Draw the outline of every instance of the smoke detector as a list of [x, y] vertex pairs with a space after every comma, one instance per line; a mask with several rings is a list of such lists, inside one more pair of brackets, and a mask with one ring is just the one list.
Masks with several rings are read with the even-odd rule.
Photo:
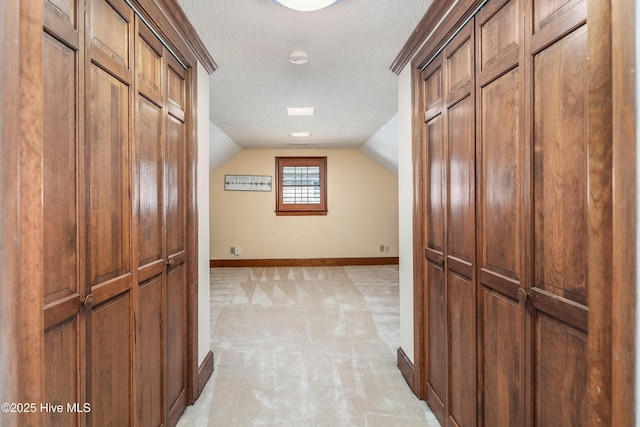
[[289, 54], [289, 61], [293, 64], [299, 65], [307, 63], [309, 61], [309, 57], [307, 52], [303, 50], [292, 50]]

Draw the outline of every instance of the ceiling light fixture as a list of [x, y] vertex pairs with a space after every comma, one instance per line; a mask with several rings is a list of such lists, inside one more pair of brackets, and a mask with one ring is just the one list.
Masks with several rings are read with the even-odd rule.
[[272, 0], [276, 3], [287, 8], [299, 11], [316, 11], [330, 6], [340, 0]]
[[308, 137], [310, 136], [310, 132], [292, 132], [289, 134], [293, 137], [300, 138]]
[[313, 116], [314, 114], [314, 107], [287, 107], [287, 110], [288, 116]]

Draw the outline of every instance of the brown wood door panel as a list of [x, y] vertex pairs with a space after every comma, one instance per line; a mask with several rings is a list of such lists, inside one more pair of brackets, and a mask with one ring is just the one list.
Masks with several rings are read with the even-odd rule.
[[84, 55], [81, 48], [83, 39], [83, 7], [74, 0], [44, 1], [43, 22], [42, 66], [47, 78], [43, 78], [43, 142], [42, 183], [43, 223], [44, 331], [44, 401], [64, 405], [64, 412], [46, 412], [44, 419], [45, 426], [81, 426], [82, 414], [66, 411], [66, 403], [86, 402], [82, 356], [85, 343], [83, 323], [85, 318], [80, 302], [85, 293], [83, 285], [84, 271], [84, 211], [83, 200], [84, 182], [80, 177], [84, 174], [82, 138], [84, 127], [83, 114], [83, 85], [80, 79]]
[[487, 80], [479, 82], [482, 87], [489, 81], [498, 77], [495, 72], [503, 73], [519, 61], [521, 23], [519, 2], [515, 0], [499, 0], [489, 2], [477, 15], [476, 20], [478, 27], [476, 32], [477, 42], [477, 73]]
[[94, 307], [91, 312], [90, 329], [90, 355], [88, 363], [88, 367], [90, 374], [88, 399], [92, 406], [88, 418], [89, 426], [126, 426], [131, 425], [133, 419], [132, 412], [132, 345], [131, 336], [132, 326], [130, 318], [131, 308], [131, 295], [129, 291]]
[[136, 17], [136, 26], [137, 30], [135, 59], [136, 61], [135, 68], [137, 88], [138, 93], [143, 95], [158, 106], [164, 106], [164, 101], [163, 96], [164, 92], [163, 88], [164, 80], [164, 66], [163, 62], [164, 48], [161, 42], [145, 24]]
[[121, 66], [126, 70], [130, 70], [133, 64], [131, 62], [132, 45], [131, 40], [131, 25], [133, 25], [133, 12], [123, 0], [95, 0], [91, 2], [90, 12], [89, 37], [90, 43], [96, 48], [103, 52], [105, 58], [109, 58]]
[[526, 335], [525, 331], [526, 317], [525, 305], [518, 302], [524, 292], [523, 287], [524, 221], [522, 200], [525, 196], [524, 179], [525, 172], [522, 109], [522, 71], [519, 65], [522, 42], [522, 30], [520, 16], [521, 3], [516, 0], [490, 3], [478, 14], [476, 32], [478, 42], [476, 48], [478, 60], [476, 64], [477, 86], [476, 120], [478, 131], [477, 168], [477, 185], [478, 205], [476, 222], [477, 242], [478, 305], [479, 335], [478, 350], [479, 406], [478, 423], [484, 426], [525, 426], [526, 391]]
[[55, 74], [55, 78], [44, 79], [44, 123], [43, 202], [46, 213], [44, 239], [45, 265], [44, 304], [48, 305], [71, 295], [80, 294], [78, 275], [81, 261], [78, 253], [79, 245], [79, 220], [81, 209], [78, 202], [78, 157], [79, 151], [76, 108], [79, 97], [76, 66], [78, 52], [51, 36], [45, 33], [43, 47], [43, 66]]
[[449, 271], [447, 279], [448, 305], [447, 309], [448, 313], [449, 360], [448, 369], [449, 373], [448, 402], [449, 409], [448, 415], [453, 425], [464, 426], [472, 426], [476, 424], [476, 340], [475, 297], [476, 291], [470, 279]]
[[574, 1], [563, 3], [544, 1], [532, 6], [534, 18], [531, 40], [531, 79], [533, 88], [531, 116], [532, 134], [532, 258], [532, 287], [529, 294], [533, 309], [533, 425], [588, 425], [588, 365], [587, 358], [589, 242], [589, 146], [588, 27], [586, 23], [586, 2]]
[[523, 323], [522, 306], [517, 302], [484, 286], [481, 291], [482, 322], [481, 324], [480, 347], [483, 356], [481, 360], [481, 400], [482, 404], [481, 425], [489, 427], [500, 426], [524, 426], [524, 396], [523, 391], [524, 373], [522, 367], [521, 355], [525, 354], [524, 340], [522, 338]]
[[45, 418], [45, 426], [51, 426], [71, 427], [80, 425], [80, 418], [82, 414], [66, 411], [66, 403], [81, 402], [81, 368], [79, 347], [81, 340], [79, 316], [74, 316], [66, 321], [59, 323], [45, 331], [44, 336], [45, 370], [45, 397], [47, 402], [64, 405], [64, 412], [47, 412]]
[[[43, 25], [45, 32], [62, 41], [73, 50], [78, 51], [80, 47], [80, 41], [82, 36], [78, 28], [82, 28], [82, 23], [77, 20], [78, 16], [76, 9], [75, 0], [71, 1], [66, 4], [55, 4], [49, 0], [45, 0], [43, 10]], [[46, 65], [43, 62], [43, 68], [45, 72], [54, 71], [44, 66]], [[44, 92], [45, 97], [51, 94], [47, 92]]]
[[165, 162], [165, 222], [167, 274], [165, 308], [166, 312], [165, 333], [166, 346], [165, 350], [166, 364], [166, 390], [167, 426], [175, 425], [186, 406], [187, 400], [187, 296], [187, 257], [186, 226], [187, 199], [186, 138], [187, 127], [184, 121], [186, 114], [184, 110], [187, 101], [186, 82], [186, 73], [174, 57], [166, 55], [167, 84], [166, 95], [167, 103], [166, 115]]
[[63, 21], [72, 28], [77, 28], [78, 20], [78, 16], [83, 16], [83, 8], [78, 9], [77, 0], [44, 0], [45, 8], [44, 18], [45, 24], [48, 28], [48, 21], [52, 19], [59, 19]]
[[131, 425], [135, 418], [134, 342], [133, 318], [137, 294], [133, 286], [136, 275], [134, 260], [133, 209], [132, 166], [133, 90], [132, 86], [133, 30], [133, 11], [120, 0], [95, 0], [88, 3], [88, 53], [90, 57], [86, 62], [87, 100], [86, 123], [87, 129], [85, 142], [87, 187], [86, 192], [87, 226], [87, 280], [92, 297], [87, 325], [88, 346], [86, 355], [88, 398], [92, 405], [91, 411], [87, 416], [88, 424], [94, 426]]
[[187, 98], [186, 83], [186, 72], [178, 62], [171, 55], [167, 61], [167, 96], [169, 112], [181, 121], [185, 121], [186, 102]]
[[96, 100], [90, 104], [87, 118], [88, 136], [87, 142], [89, 186], [88, 191], [88, 253], [89, 283], [94, 286], [105, 281], [120, 277], [131, 272], [130, 257], [130, 222], [131, 212], [129, 190], [129, 87], [92, 63], [90, 73], [90, 89], [92, 98]]
[[570, 15], [577, 13], [582, 14], [586, 11], [582, 8], [586, 7], [586, 2], [583, 0], [542, 0], [532, 3], [532, 34], [536, 34], [546, 29], [550, 25], [557, 25], [558, 22], [565, 22], [573, 20]]
[[423, 72], [425, 82], [425, 105], [427, 109], [425, 113], [425, 171], [424, 175], [425, 225], [424, 229], [425, 255], [425, 300], [427, 328], [426, 352], [427, 356], [426, 371], [426, 400], [439, 421], [444, 424], [446, 419], [447, 365], [446, 293], [444, 269], [445, 231], [445, 189], [444, 104], [442, 61], [440, 56]]
[[533, 140], [534, 150], [533, 165], [534, 251], [534, 277], [533, 282], [536, 287], [585, 305], [587, 301], [587, 291], [588, 243], [585, 231], [588, 227], [587, 206], [588, 189], [587, 146], [587, 33], [585, 25], [533, 57], [534, 98], [533, 119]]
[[519, 265], [522, 248], [520, 241], [520, 232], [522, 217], [519, 204], [523, 194], [521, 186], [523, 169], [521, 154], [519, 83], [519, 69], [515, 68], [481, 89], [479, 95], [480, 156], [479, 209], [478, 213], [479, 221], [480, 244], [478, 256], [479, 267], [519, 281], [521, 274]]
[[589, 424], [588, 417], [587, 370], [588, 366], [587, 355], [587, 334], [541, 312], [536, 312], [534, 316], [534, 343], [535, 349], [533, 353], [534, 383], [534, 426], [585, 426]]
[[186, 187], [185, 152], [185, 124], [169, 114], [167, 118], [166, 157], [165, 167], [166, 179], [166, 213], [167, 235], [167, 248], [169, 257], [185, 250], [186, 216], [186, 196], [185, 191]]
[[169, 113], [167, 119], [166, 159], [165, 163], [166, 173], [166, 228], [168, 269], [166, 307], [166, 381], [168, 417], [168, 425], [174, 425], [186, 406], [186, 346], [187, 342], [186, 329], [186, 305], [187, 301], [186, 268], [186, 222], [185, 163], [184, 124]]
[[136, 200], [135, 224], [136, 228], [136, 257], [138, 265], [138, 293], [136, 334], [139, 338], [136, 343], [137, 407], [137, 420], [140, 425], [159, 426], [164, 425], [166, 419], [165, 390], [165, 273], [166, 260], [164, 255], [165, 238], [164, 197], [165, 190], [164, 175], [164, 141], [165, 111], [163, 99], [163, 46], [147, 26], [136, 18], [136, 108], [135, 166]]
[[163, 124], [163, 109], [152, 102], [142, 95], [138, 95], [136, 152], [137, 158], [136, 162], [137, 168], [138, 206], [137, 218], [139, 218], [137, 237], [138, 258], [139, 268], [163, 259], [164, 219], [163, 201], [164, 197], [164, 187]]
[[446, 258], [445, 262], [447, 333], [447, 426], [475, 426], [477, 418], [476, 333], [476, 276], [473, 271], [475, 264], [475, 124], [474, 108], [475, 104], [474, 70], [475, 59], [474, 20], [472, 19], [444, 49], [444, 68], [446, 72], [446, 118], [446, 165], [445, 169], [446, 211]]
[[186, 328], [187, 302], [186, 285], [186, 264], [182, 263], [168, 270], [165, 308], [166, 314], [166, 404], [169, 411], [168, 420], [168, 425], [175, 425], [171, 420], [176, 420], [184, 410], [186, 406], [186, 345], [187, 341]]
[[[448, 143], [447, 194], [448, 215], [447, 230], [447, 255], [470, 264], [474, 261], [475, 232], [474, 223], [475, 214], [474, 210], [475, 178], [475, 140], [473, 107], [474, 103], [472, 97], [468, 95], [457, 103], [448, 108]], [[471, 279], [470, 273], [466, 278]]]
[[474, 71], [474, 44], [472, 31], [473, 29], [473, 20], [455, 36], [456, 37], [444, 48], [445, 90], [445, 104], [448, 108], [454, 103], [458, 102], [461, 98], [468, 96], [472, 90]]
[[138, 419], [139, 425], [150, 426], [159, 426], [163, 424], [165, 418], [164, 383], [164, 354], [163, 350], [164, 340], [164, 283], [163, 274], [158, 276], [140, 285], [138, 316], [139, 321], [138, 330], [139, 341], [138, 364], [139, 368]]
[[425, 121], [428, 121], [436, 115], [441, 113], [444, 105], [444, 94], [442, 68], [442, 62], [441, 57], [437, 57], [433, 61], [422, 73], [424, 81], [424, 93], [423, 93], [425, 109]]
[[426, 155], [427, 159], [425, 178], [426, 194], [425, 198], [426, 204], [425, 208], [427, 213], [426, 218], [427, 223], [425, 228], [426, 238], [425, 237], [426, 247], [444, 256], [445, 238], [445, 186], [444, 181], [445, 177], [444, 126], [442, 115], [438, 115], [429, 121], [426, 126], [427, 130]]
[[426, 262], [426, 279], [427, 287], [426, 291], [427, 321], [427, 344], [427, 402], [442, 425], [446, 417], [445, 411], [447, 384], [447, 332], [446, 317], [447, 319], [445, 280], [443, 267], [431, 262]]

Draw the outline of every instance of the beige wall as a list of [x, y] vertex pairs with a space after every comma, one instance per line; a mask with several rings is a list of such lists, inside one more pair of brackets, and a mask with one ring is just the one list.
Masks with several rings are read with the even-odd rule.
[[[358, 149], [339, 149], [329, 150], [299, 149], [295, 150], [243, 150], [210, 175], [211, 259], [252, 259], [398, 257], [398, 182], [396, 177]], [[275, 216], [275, 156], [327, 156], [327, 195], [329, 212], [327, 216]], [[226, 174], [245, 175], [269, 175], [273, 177], [273, 192], [224, 191], [224, 178]], [[232, 246], [241, 248], [240, 257], [229, 253]], [[380, 245], [388, 245], [389, 252], [380, 252]]]

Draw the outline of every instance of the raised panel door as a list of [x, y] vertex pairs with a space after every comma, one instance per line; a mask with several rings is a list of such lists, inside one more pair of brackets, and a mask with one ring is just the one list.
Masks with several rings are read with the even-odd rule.
[[187, 244], [186, 240], [187, 184], [186, 156], [187, 152], [187, 125], [185, 121], [187, 115], [183, 108], [186, 101], [186, 72], [173, 57], [169, 55], [166, 62], [167, 78], [167, 98], [165, 150], [165, 218], [167, 273], [166, 300], [165, 304], [166, 316], [165, 347], [166, 361], [166, 403], [168, 410], [167, 425], [175, 425], [186, 406], [187, 400], [187, 373], [186, 369], [187, 355]]
[[91, 310], [90, 337], [90, 388], [89, 400], [91, 404], [91, 412], [89, 412], [89, 426], [127, 426], [133, 423], [132, 411], [132, 380], [131, 357], [132, 353], [131, 330], [129, 318], [131, 309], [131, 296], [129, 292], [125, 292], [98, 305]]
[[87, 90], [86, 131], [85, 147], [86, 153], [86, 178], [87, 186], [85, 200], [87, 211], [87, 279], [90, 295], [85, 306], [91, 308], [87, 326], [87, 347], [88, 400], [93, 404], [88, 415], [88, 424], [93, 426], [130, 425], [134, 420], [135, 377], [134, 372], [134, 318], [136, 293], [132, 283], [135, 278], [132, 227], [132, 164], [133, 90], [132, 86], [133, 12], [122, 0], [95, 0], [87, 3], [88, 25], [88, 54], [85, 77]]
[[47, 412], [43, 418], [47, 426], [76, 426], [81, 424], [81, 414], [67, 411], [66, 404], [86, 401], [81, 368], [85, 341], [82, 335], [84, 315], [80, 302], [85, 294], [82, 278], [84, 269], [83, 248], [84, 208], [82, 198], [83, 191], [82, 134], [84, 121], [82, 119], [83, 95], [80, 77], [83, 62], [82, 37], [83, 21], [77, 17], [83, 15], [82, 8], [75, 0], [44, 1], [42, 66], [47, 76], [43, 81], [43, 187], [44, 231], [43, 235], [44, 291], [44, 401], [64, 405], [64, 412]]
[[138, 424], [148, 426], [159, 426], [163, 424], [165, 418], [164, 385], [164, 349], [163, 345], [164, 323], [165, 314], [163, 309], [164, 303], [164, 275], [160, 274], [144, 282], [139, 285], [139, 297], [138, 318], [140, 319], [138, 328], [139, 348], [137, 361], [139, 378], [138, 385]]
[[427, 374], [426, 395], [429, 406], [442, 424], [445, 420], [447, 380], [447, 350], [448, 344], [446, 318], [447, 319], [445, 277], [443, 267], [437, 263], [427, 261], [425, 275], [427, 307]]
[[[483, 407], [485, 411], [484, 426], [494, 426], [494, 420], [514, 420], [514, 408], [522, 408], [524, 385], [521, 364], [525, 341], [522, 330], [505, 333], [506, 329], [512, 330], [514, 325], [521, 325], [524, 317], [524, 305], [518, 305], [518, 292], [522, 292], [520, 255], [523, 245], [521, 229], [521, 181], [522, 177], [521, 140], [519, 133], [518, 69], [514, 69], [486, 86], [480, 89], [481, 123], [480, 147], [482, 160], [479, 186], [478, 227], [479, 238], [478, 261], [479, 272], [478, 279], [483, 297], [480, 308], [483, 312], [481, 330], [480, 350], [483, 359], [482, 388]], [[523, 413], [517, 410], [516, 422], [508, 425], [521, 425]], [[500, 315], [498, 319], [487, 317], [487, 310], [491, 310]], [[504, 348], [511, 349], [495, 354], [496, 350]], [[487, 416], [486, 410], [491, 410], [492, 418]], [[497, 370], [493, 363], [500, 363]], [[491, 302], [495, 297], [500, 300]]]
[[425, 169], [424, 178], [425, 228], [425, 298], [427, 329], [426, 349], [427, 361], [426, 400], [438, 419], [442, 422], [446, 419], [447, 367], [446, 284], [444, 266], [445, 246], [446, 242], [445, 231], [446, 192], [445, 183], [445, 144], [444, 101], [443, 91], [444, 83], [442, 68], [442, 57], [438, 56], [423, 73], [425, 85], [424, 97], [426, 106], [424, 135]]
[[447, 425], [460, 426], [474, 426], [476, 422], [476, 342], [475, 275], [472, 270], [475, 264], [474, 195], [475, 166], [474, 75], [474, 28], [472, 19], [444, 49], [444, 67], [446, 71], [445, 114], [446, 130], [446, 232], [445, 267], [446, 275], [448, 356]]
[[524, 160], [523, 80], [520, 59], [522, 45], [521, 4], [518, 0], [489, 2], [476, 18], [477, 54], [476, 72], [477, 92], [476, 112], [477, 134], [477, 192], [478, 198], [476, 222], [477, 235], [478, 307], [478, 330], [479, 424], [484, 426], [525, 425], [526, 391], [526, 305], [522, 302], [525, 291], [523, 260], [525, 244], [524, 235], [524, 175], [526, 170]]
[[531, 36], [532, 128], [532, 242], [530, 299], [532, 306], [532, 326], [533, 424], [541, 426], [552, 425], [586, 425], [589, 419], [588, 394], [587, 333], [588, 325], [589, 219], [592, 209], [589, 203], [591, 160], [589, 142], [589, 93], [588, 80], [589, 64], [587, 12], [585, 2], [572, 1], [564, 3], [546, 0], [532, 4], [534, 20]]
[[482, 404], [481, 425], [489, 427], [498, 426], [522, 426], [525, 422], [523, 414], [524, 404], [523, 386], [525, 381], [521, 357], [525, 354], [522, 339], [522, 332], [524, 319], [521, 306], [518, 302], [495, 291], [488, 286], [481, 286], [480, 297], [480, 309], [482, 313], [480, 329], [481, 350], [483, 356], [479, 362], [479, 368], [482, 373], [480, 396]]
[[175, 425], [186, 406], [186, 342], [187, 338], [186, 321], [187, 299], [185, 282], [186, 276], [186, 263], [182, 262], [178, 265], [169, 269], [167, 281], [166, 310], [166, 397], [169, 410], [168, 419], [168, 425]]
[[138, 421], [139, 425], [154, 426], [163, 425], [166, 417], [165, 394], [165, 361], [164, 344], [165, 322], [165, 270], [166, 260], [164, 256], [165, 227], [164, 220], [164, 135], [165, 111], [163, 99], [163, 46], [143, 22], [136, 18], [136, 49], [135, 53], [136, 97], [136, 132], [134, 142], [135, 185], [136, 191], [134, 221], [136, 230], [137, 288], [138, 295], [137, 314], [137, 350], [136, 354]]

